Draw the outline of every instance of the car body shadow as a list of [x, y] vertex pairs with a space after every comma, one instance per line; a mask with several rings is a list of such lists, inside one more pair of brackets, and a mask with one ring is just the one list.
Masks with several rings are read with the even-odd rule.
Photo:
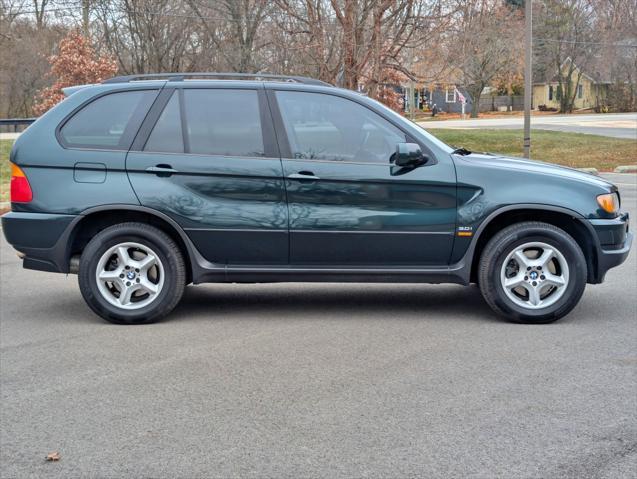
[[375, 317], [395, 320], [405, 316], [411, 319], [416, 315], [424, 320], [457, 318], [474, 319], [482, 321], [500, 321], [485, 303], [477, 287], [465, 287], [454, 285], [437, 286], [416, 284], [290, 283], [268, 284], [199, 285], [187, 287], [183, 300], [168, 320], [174, 319], [185, 320], [214, 317], [219, 318], [253, 319], [257, 317], [295, 318], [312, 318], [319, 316], [341, 317], [345, 320], [354, 317]]

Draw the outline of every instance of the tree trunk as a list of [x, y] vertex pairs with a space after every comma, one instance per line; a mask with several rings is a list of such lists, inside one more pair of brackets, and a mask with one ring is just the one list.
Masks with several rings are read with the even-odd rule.
[[46, 9], [47, 4], [49, 0], [42, 0], [38, 4], [38, 0], [33, 0], [34, 8], [34, 12], [36, 20], [37, 29], [40, 30], [44, 27], [44, 20]]
[[379, 8], [374, 14], [373, 23], [373, 46], [374, 50], [372, 56], [373, 60], [372, 73], [369, 83], [368, 92], [369, 97], [376, 99], [378, 98], [379, 91], [379, 84], [381, 80], [382, 67], [381, 64], [382, 59], [381, 50], [381, 28], [382, 12]]
[[473, 100], [471, 107], [471, 118], [477, 118], [479, 113], [479, 104], [481, 96], [482, 91], [484, 88], [484, 84], [480, 83], [469, 88], [468, 87], [468, 91], [471, 95]]
[[345, 87], [352, 90], [355, 90], [357, 86], [357, 82], [355, 64], [356, 51], [355, 24], [355, 0], [345, 0], [344, 15], [344, 22], [343, 26], [344, 34], [344, 46], [345, 50], [344, 59], [344, 75]]

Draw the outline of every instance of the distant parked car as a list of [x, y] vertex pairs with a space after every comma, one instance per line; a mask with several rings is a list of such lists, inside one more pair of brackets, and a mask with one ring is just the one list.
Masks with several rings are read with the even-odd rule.
[[498, 313], [516, 322], [551, 323], [573, 310], [588, 283], [601, 283], [607, 271], [627, 259], [633, 235], [628, 231], [628, 214], [620, 212], [618, 188], [604, 180], [570, 169], [526, 160], [474, 153], [448, 146], [371, 98], [306, 78], [214, 74], [163, 74], [115, 78], [98, 85], [72, 88], [67, 99], [40, 118], [19, 137], [12, 150], [11, 212], [2, 217], [4, 235], [21, 254], [26, 269], [79, 274], [79, 287], [88, 305], [106, 320], [117, 323], [148, 323], [162, 318], [177, 305], [187, 284], [210, 282], [284, 282], [288, 281], [478, 283], [486, 301]]

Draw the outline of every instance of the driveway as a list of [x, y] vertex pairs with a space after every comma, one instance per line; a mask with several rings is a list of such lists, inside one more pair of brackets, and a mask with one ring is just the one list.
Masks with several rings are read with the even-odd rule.
[[[565, 115], [544, 115], [532, 116], [531, 125], [532, 129], [539, 129], [599, 135], [620, 138], [637, 139], [637, 113], [625, 113], [621, 114], [597, 114], [585, 115], [581, 114]], [[514, 129], [523, 128], [523, 117], [516, 117], [457, 120], [426, 121], [417, 123], [424, 128], [481, 129], [499, 128]]]
[[[634, 250], [626, 264], [610, 272], [604, 285], [588, 286], [580, 305], [567, 317], [554, 325], [514, 325], [495, 319], [476, 288], [445, 285], [277, 284], [269, 285], [206, 285], [189, 287], [184, 301], [167, 321], [155, 325], [127, 327], [105, 324], [84, 306], [74, 277], [26, 271], [3, 239], [0, 245], [0, 350], [1, 396], [0, 468], [2, 477], [152, 477], [156, 478], [239, 477], [433, 477], [610, 478], [633, 477], [637, 467], [637, 258]], [[610, 175], [620, 186], [625, 208], [637, 218], [636, 175]], [[46, 453], [60, 451], [60, 462], [44, 462]]]

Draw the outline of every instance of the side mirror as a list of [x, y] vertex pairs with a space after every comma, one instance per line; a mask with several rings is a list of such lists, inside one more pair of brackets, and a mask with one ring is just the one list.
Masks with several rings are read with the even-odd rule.
[[423, 154], [419, 145], [414, 143], [398, 143], [396, 146], [396, 152], [394, 156], [394, 165], [401, 167], [417, 167], [427, 162], [427, 157]]

